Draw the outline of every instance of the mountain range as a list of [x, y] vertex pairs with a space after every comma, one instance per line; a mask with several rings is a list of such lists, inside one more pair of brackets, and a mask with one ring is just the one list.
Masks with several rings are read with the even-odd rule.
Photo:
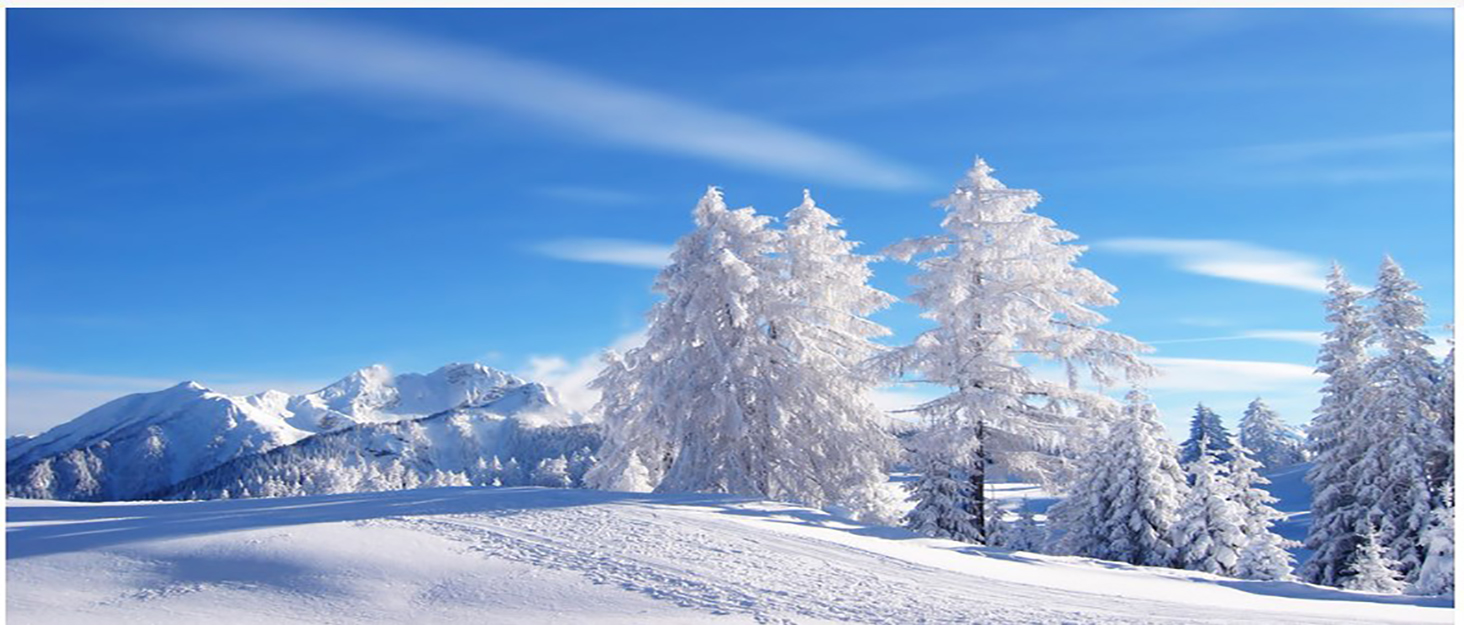
[[408, 373], [394, 375], [381, 364], [363, 368], [315, 392], [295, 396], [273, 390], [243, 397], [218, 393], [196, 382], [185, 382], [160, 391], [130, 395], [111, 401], [34, 437], [7, 439], [7, 491], [11, 496], [79, 500], [123, 500], [157, 492], [238, 459], [293, 445], [321, 434], [420, 419], [449, 411], [470, 417], [495, 419], [510, 418], [527, 427], [573, 425], [581, 417], [561, 407], [552, 389], [483, 365], [454, 363], [427, 374]]

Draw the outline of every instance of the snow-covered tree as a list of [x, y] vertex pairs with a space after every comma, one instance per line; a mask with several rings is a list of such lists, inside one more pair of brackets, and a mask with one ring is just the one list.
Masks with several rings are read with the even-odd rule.
[[1397, 573], [1398, 563], [1387, 557], [1379, 543], [1380, 540], [1375, 530], [1370, 529], [1359, 535], [1357, 547], [1348, 560], [1342, 580], [1342, 587], [1346, 589], [1378, 593], [1397, 594], [1405, 588]]
[[1244, 512], [1236, 501], [1235, 491], [1227, 476], [1220, 474], [1220, 462], [1217, 452], [1210, 448], [1208, 437], [1202, 436], [1196, 446], [1200, 456], [1187, 464], [1186, 469], [1191, 485], [1180, 507], [1173, 533], [1176, 564], [1183, 568], [1225, 575], [1234, 575], [1243, 549], [1246, 545]]
[[1181, 463], [1186, 464], [1194, 461], [1200, 457], [1200, 444], [1202, 439], [1208, 441], [1209, 449], [1216, 454], [1219, 462], [1229, 462], [1231, 458], [1230, 450], [1233, 445], [1231, 435], [1218, 414], [1201, 403], [1196, 406], [1195, 412], [1191, 419], [1189, 436], [1181, 445]]
[[[892, 352], [880, 361], [894, 378], [918, 371], [925, 381], [951, 389], [948, 394], [918, 407], [935, 436], [919, 447], [920, 453], [938, 456], [917, 464], [952, 468], [967, 475], [973, 488], [960, 491], [979, 531], [986, 519], [985, 480], [989, 463], [999, 463], [1012, 472], [1042, 479], [1040, 456], [1069, 433], [1080, 407], [1110, 400], [1078, 388], [1079, 375], [1085, 373], [1101, 386], [1146, 377], [1152, 371], [1134, 355], [1144, 347], [1132, 338], [1097, 328], [1107, 320], [1092, 308], [1115, 304], [1114, 287], [1089, 271], [1073, 265], [1085, 248], [1069, 243], [1076, 237], [1031, 210], [1041, 199], [1035, 191], [1008, 188], [991, 175], [992, 168], [979, 159], [953, 192], [935, 204], [945, 212], [940, 235], [906, 241], [891, 247], [888, 254], [903, 261], [922, 254], [910, 300], [924, 309], [923, 316], [935, 324], [907, 346]], [[1038, 361], [1054, 362], [1068, 371], [1067, 385], [1035, 377], [1026, 366]]]
[[1321, 392], [1322, 400], [1306, 433], [1313, 464], [1306, 477], [1313, 490], [1311, 505], [1312, 520], [1304, 545], [1314, 553], [1303, 566], [1301, 576], [1305, 581], [1340, 587], [1348, 574], [1347, 567], [1359, 545], [1356, 529], [1363, 516], [1363, 509], [1356, 500], [1351, 475], [1367, 444], [1362, 436], [1361, 393], [1366, 387], [1366, 344], [1371, 333], [1360, 301], [1363, 295], [1347, 279], [1341, 267], [1334, 263], [1328, 279], [1327, 320], [1332, 325], [1319, 352], [1317, 372], [1326, 376]]
[[1044, 533], [1037, 523], [1028, 502], [1024, 499], [1013, 518], [1009, 519], [995, 511], [989, 520], [988, 543], [992, 546], [1013, 551], [1040, 552], [1046, 542]]
[[1282, 421], [1278, 413], [1265, 404], [1261, 398], [1257, 398], [1248, 405], [1240, 422], [1239, 435], [1240, 443], [1261, 466], [1267, 469], [1274, 469], [1293, 465], [1305, 461], [1304, 440]]
[[647, 489], [765, 494], [771, 464], [763, 454], [769, 449], [767, 416], [749, 403], [765, 398], [769, 341], [761, 327], [772, 280], [771, 255], [776, 251], [777, 233], [767, 227], [770, 218], [756, 215], [752, 209], [728, 210], [719, 189], [709, 189], [693, 210], [694, 230], [677, 241], [670, 263], [657, 277], [653, 290], [665, 296], [650, 312], [646, 343], [620, 356], [611, 356], [594, 385], [603, 392], [597, 410], [603, 415], [607, 436], [600, 463], [586, 479], [592, 487], [607, 488], [623, 482], [634, 461], [646, 470]]
[[908, 485], [910, 494], [909, 499], [916, 504], [904, 517], [904, 525], [918, 533], [937, 538], [946, 538], [966, 542], [980, 542], [984, 540], [984, 533], [979, 525], [980, 521], [970, 509], [970, 502], [975, 496], [973, 483], [965, 473], [954, 471], [943, 459], [944, 453], [918, 453], [915, 458], [923, 464], [917, 467], [917, 478]]
[[511, 457], [504, 463], [500, 474], [499, 481], [502, 486], [520, 486], [525, 484], [525, 469], [516, 457]]
[[778, 273], [769, 283], [773, 290], [765, 321], [773, 346], [768, 365], [775, 382], [764, 410], [773, 413], [770, 458], [776, 465], [770, 472], [769, 496], [819, 506], [831, 504], [845, 505], [869, 520], [884, 520], [890, 515], [882, 486], [899, 449], [884, 425], [888, 418], [872, 402], [868, 392], [878, 381], [864, 363], [883, 349], [870, 339], [890, 334], [889, 330], [866, 317], [892, 303], [895, 298], [868, 285], [873, 257], [853, 253], [858, 244], [847, 240], [838, 220], [816, 205], [807, 190], [801, 204], [789, 212], [774, 268]]
[[1232, 459], [1227, 468], [1234, 500], [1242, 514], [1245, 542], [1233, 573], [1237, 577], [1246, 579], [1275, 580], [1291, 579], [1293, 575], [1294, 558], [1286, 548], [1297, 544], [1281, 537], [1272, 528], [1275, 522], [1286, 516], [1271, 506], [1278, 500], [1262, 487], [1271, 481], [1256, 472], [1261, 463], [1249, 456], [1245, 447], [1232, 448]]
[[1452, 483], [1448, 494], [1442, 504], [1434, 508], [1430, 525], [1425, 530], [1421, 538], [1425, 554], [1423, 562], [1419, 568], [1416, 579], [1409, 587], [1409, 593], [1423, 595], [1450, 594], [1454, 592], [1455, 563], [1454, 554], [1454, 508], [1452, 496]]
[[1058, 552], [1145, 565], [1166, 566], [1171, 563], [1173, 554], [1172, 534], [1180, 501], [1185, 489], [1185, 477], [1176, 459], [1176, 449], [1159, 422], [1157, 410], [1141, 392], [1131, 391], [1122, 413], [1110, 424], [1106, 437], [1091, 447], [1083, 459], [1067, 498], [1053, 505], [1048, 512], [1048, 524], [1059, 538], [1055, 548]]
[[1376, 302], [1370, 313], [1374, 345], [1381, 351], [1367, 366], [1369, 385], [1362, 393], [1361, 413], [1364, 420], [1354, 435], [1361, 436], [1367, 447], [1350, 475], [1359, 504], [1365, 508], [1369, 524], [1377, 529], [1377, 539], [1390, 560], [1396, 561], [1405, 580], [1412, 581], [1424, 555], [1421, 536], [1430, 521], [1434, 501], [1429, 486], [1429, 463], [1442, 443], [1436, 417], [1437, 364], [1425, 348], [1433, 342], [1421, 329], [1427, 321], [1423, 302], [1413, 293], [1417, 287], [1391, 258], [1384, 258], [1376, 286], [1369, 296]]
[[563, 455], [552, 458], [545, 458], [539, 462], [532, 475], [532, 483], [536, 486], [558, 488], [568, 488], [573, 484], [569, 473], [567, 460]]
[[666, 297], [653, 309], [646, 344], [620, 357], [612, 355], [598, 381], [608, 435], [602, 461], [586, 478], [595, 487], [736, 493], [819, 506], [842, 505], [873, 519], [885, 514], [880, 488], [897, 449], [881, 422], [884, 418], [867, 397], [874, 377], [859, 366], [879, 349], [870, 339], [889, 332], [864, 316], [891, 303], [892, 297], [867, 286], [869, 257], [856, 255], [834, 219], [808, 198], [789, 214], [787, 232], [779, 233], [751, 209], [728, 210], [719, 191], [711, 189], [694, 210], [696, 229], [678, 242], [670, 264], [658, 278], [655, 289]]
[[1452, 335], [1449, 339], [1450, 351], [1439, 367], [1437, 388], [1434, 393], [1435, 400], [1435, 411], [1439, 426], [1438, 431], [1439, 439], [1430, 462], [1430, 488], [1434, 491], [1435, 507], [1440, 506], [1445, 500], [1452, 501], [1454, 495], [1453, 490], [1455, 465], [1454, 426], [1454, 409], [1455, 393], [1454, 362], [1455, 352]]

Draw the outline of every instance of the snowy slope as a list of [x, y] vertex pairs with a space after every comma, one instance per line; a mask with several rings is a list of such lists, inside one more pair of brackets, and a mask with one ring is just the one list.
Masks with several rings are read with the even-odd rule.
[[389, 623], [647, 623], [859, 622], [878, 623], [1445, 623], [1454, 617], [1447, 600], [1360, 594], [1294, 583], [1240, 581], [1185, 571], [1141, 568], [1082, 559], [1006, 552], [914, 536], [902, 530], [852, 525], [811, 509], [720, 496], [627, 494], [571, 489], [501, 488], [440, 488], [351, 495], [174, 503], [85, 504], [11, 500], [8, 507], [7, 614], [14, 623]]
[[13, 496], [86, 500], [132, 499], [212, 469], [236, 458], [253, 455], [305, 439], [313, 434], [365, 424], [413, 419], [467, 405], [480, 414], [513, 415], [535, 423], [571, 424], [577, 417], [559, 407], [551, 389], [478, 364], [451, 364], [425, 375], [410, 373], [393, 376], [381, 365], [364, 368], [317, 392], [295, 396], [272, 390], [246, 397], [228, 396], [189, 381], [163, 391], [130, 395], [110, 402], [28, 440], [12, 438], [7, 443], [7, 492]]

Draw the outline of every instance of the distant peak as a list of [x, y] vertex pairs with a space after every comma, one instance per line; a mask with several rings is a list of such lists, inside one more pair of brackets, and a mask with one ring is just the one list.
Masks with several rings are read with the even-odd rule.
[[172, 387], [168, 390], [181, 390], [204, 391], [210, 390], [208, 388], [196, 381], [188, 380], [190, 381], [183, 381]]

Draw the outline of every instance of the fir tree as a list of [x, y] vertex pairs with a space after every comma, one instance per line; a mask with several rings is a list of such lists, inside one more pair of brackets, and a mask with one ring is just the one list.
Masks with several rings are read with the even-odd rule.
[[567, 460], [563, 455], [552, 458], [546, 458], [540, 461], [532, 475], [532, 483], [536, 486], [556, 488], [568, 488], [573, 484], [569, 473]]
[[[948, 394], [919, 407], [934, 435], [918, 452], [931, 457], [918, 463], [966, 474], [972, 486], [951, 494], [970, 498], [960, 502], [975, 519], [977, 534], [966, 538], [979, 543], [987, 514], [985, 486], [988, 464], [1000, 463], [1013, 472], [1045, 480], [1040, 459], [1044, 448], [1064, 439], [1072, 431], [1078, 408], [1104, 401], [1099, 395], [1077, 389], [1078, 374], [1086, 373], [1102, 386], [1115, 383], [1115, 375], [1138, 380], [1152, 372], [1134, 356], [1143, 346], [1129, 337], [1097, 328], [1107, 320], [1092, 308], [1115, 304], [1114, 287], [1090, 272], [1073, 266], [1084, 248], [1069, 243], [1076, 235], [1058, 229], [1054, 222], [1031, 211], [1041, 198], [1034, 190], [1009, 189], [991, 175], [992, 169], [980, 159], [950, 195], [936, 204], [944, 211], [943, 234], [893, 245], [888, 254], [904, 261], [923, 253], [910, 298], [936, 326], [880, 361], [894, 378], [918, 371], [926, 381], [952, 389]], [[1037, 379], [1024, 365], [1033, 359], [1059, 362], [1069, 373], [1068, 385]]]
[[1248, 451], [1251, 457], [1266, 469], [1275, 469], [1292, 465], [1305, 461], [1305, 456], [1303, 439], [1281, 421], [1280, 416], [1260, 398], [1256, 398], [1248, 405], [1240, 423], [1239, 433], [1240, 445]]
[[1286, 516], [1271, 506], [1278, 500], [1261, 487], [1271, 482], [1255, 471], [1261, 464], [1249, 456], [1244, 446], [1232, 450], [1233, 458], [1228, 467], [1228, 475], [1235, 502], [1242, 514], [1245, 542], [1234, 571], [1235, 577], [1264, 580], [1281, 580], [1293, 578], [1294, 558], [1286, 549], [1297, 544], [1280, 537], [1272, 528], [1275, 522]]
[[1450, 496], [1433, 509], [1431, 523], [1421, 537], [1425, 555], [1415, 580], [1409, 587], [1408, 591], [1413, 594], [1430, 595], [1453, 594], [1454, 590], [1455, 565], [1454, 552], [1454, 509], [1452, 497]]
[[647, 343], [622, 357], [611, 356], [596, 385], [603, 390], [600, 408], [610, 434], [602, 463], [586, 477], [596, 487], [733, 493], [818, 506], [843, 505], [872, 521], [887, 515], [881, 486], [897, 449], [881, 424], [884, 418], [867, 397], [874, 378], [861, 364], [880, 349], [870, 339], [889, 332], [865, 317], [894, 299], [868, 286], [870, 257], [856, 255], [834, 219], [808, 197], [789, 214], [786, 233], [768, 229], [769, 218], [756, 215], [752, 209], [728, 210], [715, 188], [704, 197], [694, 213], [697, 228], [678, 242], [671, 264], [658, 279], [656, 289], [667, 297], [653, 309]]
[[1378, 531], [1377, 539], [1406, 581], [1412, 581], [1424, 555], [1420, 536], [1430, 520], [1434, 501], [1428, 482], [1430, 460], [1438, 450], [1441, 439], [1434, 410], [1437, 373], [1436, 364], [1425, 348], [1433, 341], [1420, 330], [1426, 322], [1423, 302], [1412, 293], [1417, 287], [1391, 258], [1384, 258], [1376, 286], [1369, 296], [1377, 302], [1369, 315], [1379, 355], [1370, 362], [1366, 371], [1369, 383], [1361, 396], [1363, 421], [1353, 434], [1366, 442], [1366, 449], [1350, 474], [1358, 502], [1366, 511], [1368, 523]]
[[910, 494], [909, 499], [916, 504], [904, 517], [904, 525], [916, 532], [930, 537], [945, 538], [966, 542], [977, 542], [985, 538], [977, 524], [981, 521], [969, 510], [968, 503], [974, 496], [972, 483], [967, 476], [954, 471], [940, 459], [939, 455], [926, 453], [918, 456], [925, 464], [920, 467], [916, 479], [908, 485]]
[[1190, 435], [1182, 444], [1180, 462], [1187, 465], [1200, 457], [1200, 443], [1202, 439], [1208, 440], [1209, 448], [1216, 455], [1219, 462], [1229, 462], [1231, 458], [1232, 439], [1220, 416], [1202, 404], [1197, 404], [1195, 412], [1191, 418]]
[[1351, 556], [1346, 566], [1342, 587], [1351, 590], [1378, 593], [1396, 594], [1402, 591], [1404, 586], [1397, 573], [1398, 563], [1388, 558], [1379, 544], [1379, 539], [1375, 530], [1369, 529], [1359, 536], [1358, 545]]
[[1303, 566], [1301, 576], [1305, 581], [1339, 587], [1347, 575], [1347, 567], [1360, 543], [1356, 530], [1364, 512], [1357, 501], [1351, 479], [1352, 470], [1362, 456], [1366, 442], [1361, 435], [1361, 393], [1366, 387], [1366, 343], [1371, 333], [1360, 302], [1362, 295], [1347, 279], [1341, 267], [1334, 263], [1328, 279], [1327, 321], [1332, 325], [1319, 352], [1317, 372], [1327, 376], [1321, 391], [1322, 399], [1307, 432], [1313, 466], [1305, 476], [1313, 491], [1311, 509], [1312, 520], [1304, 545], [1314, 553]]
[[1155, 408], [1141, 392], [1131, 391], [1122, 412], [1109, 427], [1107, 435], [1086, 453], [1067, 498], [1053, 505], [1048, 514], [1049, 525], [1060, 538], [1054, 548], [1059, 552], [1144, 565], [1168, 566], [1173, 558], [1172, 534], [1181, 497], [1185, 489], [1184, 475], [1176, 460], [1176, 449], [1166, 436]]
[[1246, 542], [1244, 513], [1236, 502], [1233, 485], [1220, 472], [1220, 462], [1217, 453], [1209, 448], [1209, 439], [1202, 435], [1196, 447], [1200, 455], [1186, 466], [1186, 471], [1192, 483], [1180, 508], [1174, 531], [1175, 564], [1183, 568], [1225, 575], [1234, 575]]

